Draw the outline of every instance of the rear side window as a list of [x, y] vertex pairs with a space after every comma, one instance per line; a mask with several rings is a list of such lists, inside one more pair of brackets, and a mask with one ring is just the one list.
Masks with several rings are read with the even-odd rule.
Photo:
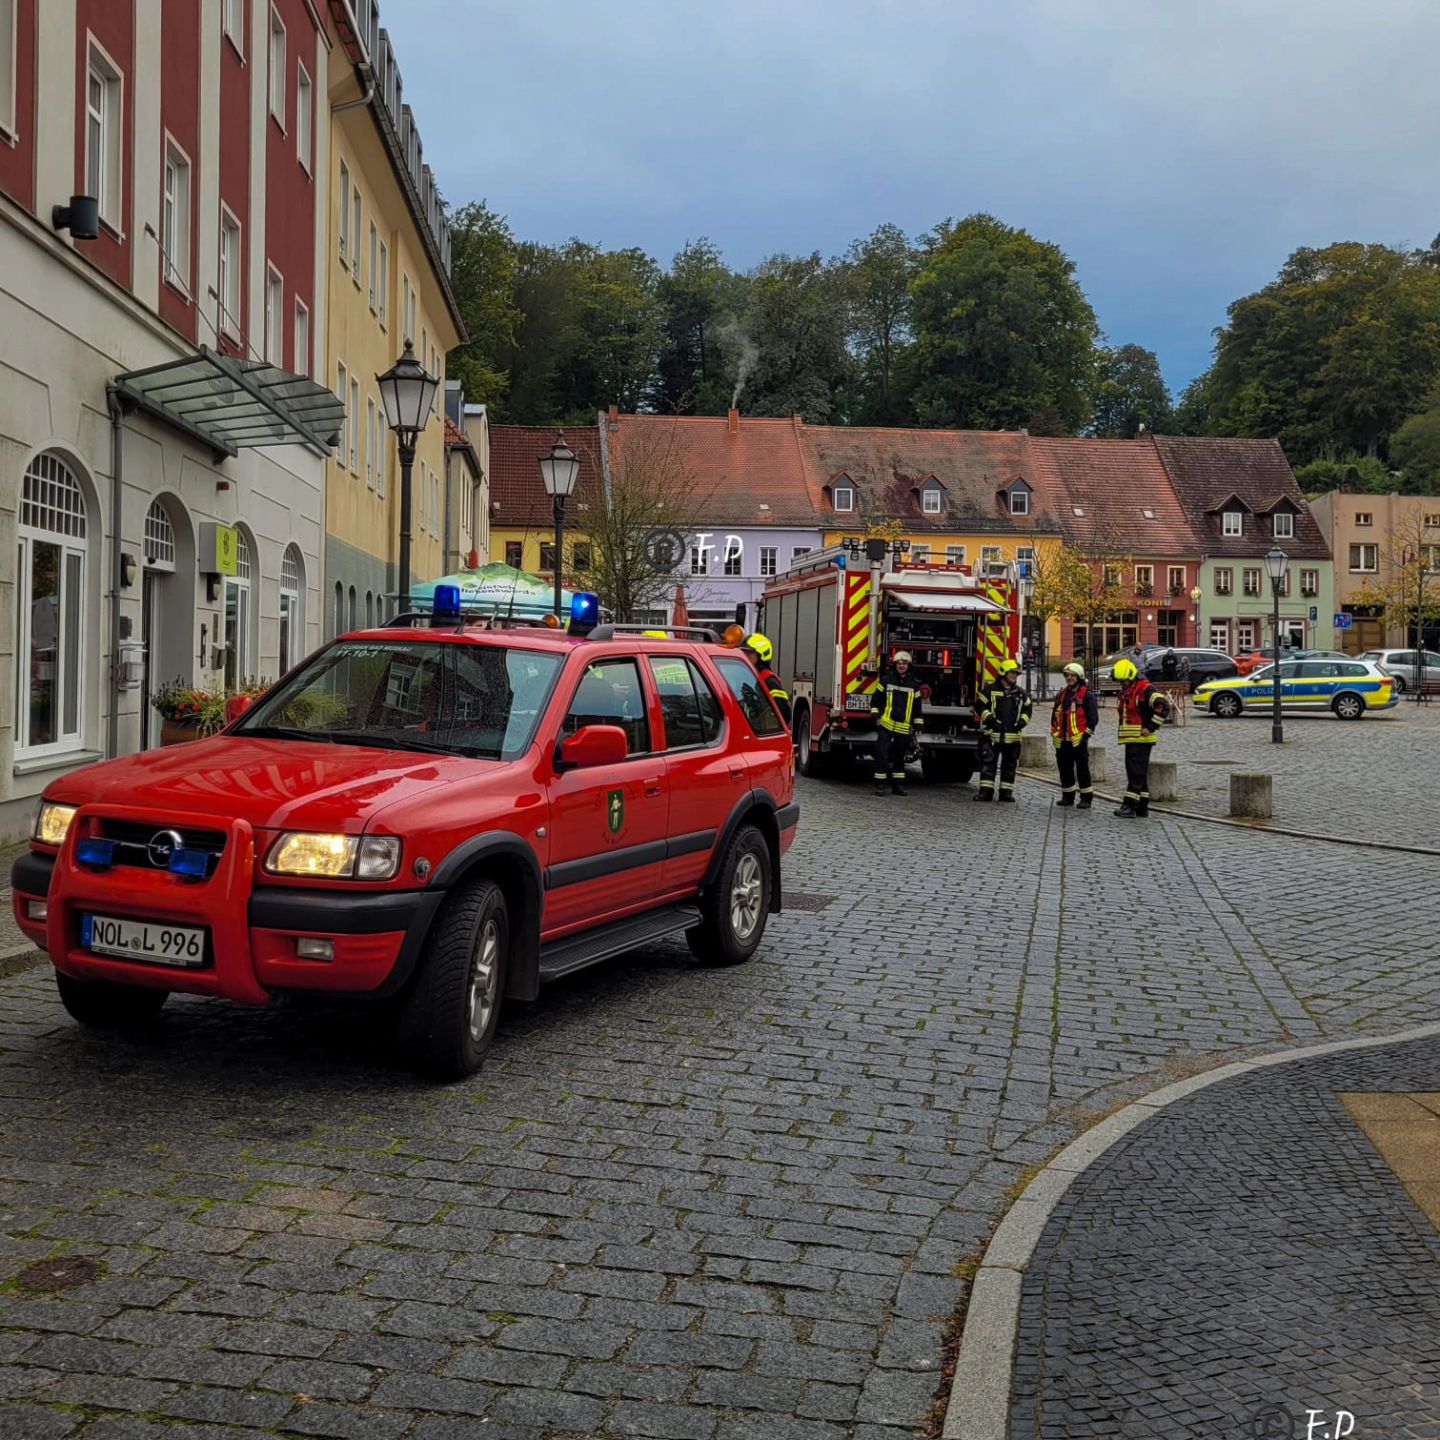
[[1370, 677], [1371, 672], [1365, 664], [1355, 663], [1346, 663], [1337, 665], [1337, 672], [1341, 675], [1349, 677]]
[[723, 726], [723, 712], [718, 699], [704, 677], [686, 657], [651, 657], [649, 662], [660, 697], [665, 724], [667, 750], [707, 744], [717, 738]]
[[784, 733], [784, 725], [770, 698], [764, 691], [756, 672], [748, 662], [737, 657], [730, 658], [718, 657], [714, 660], [725, 682], [739, 704], [743, 714], [757, 735], [771, 735]]
[[645, 695], [637, 662], [630, 658], [613, 658], [594, 662], [586, 668], [564, 722], [563, 732], [567, 737], [587, 725], [615, 725], [624, 730], [631, 756], [650, 751], [651, 745]]

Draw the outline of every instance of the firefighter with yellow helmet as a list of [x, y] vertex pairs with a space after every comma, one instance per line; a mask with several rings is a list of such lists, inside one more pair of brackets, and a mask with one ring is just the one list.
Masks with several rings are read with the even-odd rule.
[[1151, 686], [1132, 660], [1124, 657], [1113, 666], [1113, 678], [1123, 686], [1118, 701], [1119, 720], [1118, 739], [1125, 756], [1126, 786], [1121, 805], [1114, 812], [1119, 818], [1146, 818], [1149, 804], [1148, 772], [1158, 729], [1171, 713], [1170, 703], [1165, 695]]
[[749, 636], [742, 648], [754, 664], [762, 684], [776, 704], [787, 727], [792, 724], [792, 710], [790, 697], [777, 673], [772, 669], [770, 663], [773, 657], [773, 644], [762, 634], [757, 632]]
[[1013, 802], [1016, 774], [1021, 747], [1021, 735], [1031, 720], [1032, 704], [1030, 696], [1018, 686], [1020, 665], [1012, 658], [1000, 662], [997, 679], [986, 683], [976, 699], [975, 716], [982, 731], [981, 778], [973, 800]]

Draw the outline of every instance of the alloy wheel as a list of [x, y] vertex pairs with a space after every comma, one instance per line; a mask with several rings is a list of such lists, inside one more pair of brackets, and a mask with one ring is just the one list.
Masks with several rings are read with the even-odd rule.
[[747, 851], [740, 859], [736, 867], [731, 896], [730, 913], [731, 924], [735, 939], [743, 944], [753, 935], [761, 919], [764, 884], [760, 861], [754, 853]]
[[500, 965], [499, 925], [493, 914], [483, 925], [477, 939], [471, 966], [467, 1003], [470, 1033], [473, 1041], [479, 1043], [487, 1030], [497, 1002]]

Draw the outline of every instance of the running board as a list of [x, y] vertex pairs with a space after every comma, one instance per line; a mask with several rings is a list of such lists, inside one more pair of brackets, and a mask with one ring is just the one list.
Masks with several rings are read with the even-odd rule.
[[699, 909], [689, 906], [673, 906], [630, 917], [580, 934], [563, 937], [542, 946], [539, 961], [539, 978], [546, 982], [561, 978], [604, 960], [696, 927], [702, 919]]

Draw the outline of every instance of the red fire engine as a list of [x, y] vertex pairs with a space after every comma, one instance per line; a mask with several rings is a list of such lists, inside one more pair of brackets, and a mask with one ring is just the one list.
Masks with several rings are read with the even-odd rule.
[[876, 733], [868, 711], [882, 669], [902, 650], [911, 654], [915, 671], [926, 687], [925, 723], [917, 739], [924, 775], [935, 781], [967, 781], [977, 768], [979, 733], [972, 722], [977, 688], [996, 677], [1000, 661], [1017, 655], [1019, 638], [1018, 593], [1013, 566], [1001, 562], [975, 567], [948, 563], [908, 562], [905, 542], [852, 540], [804, 555], [766, 587], [759, 627], [774, 644], [773, 665], [793, 699], [793, 726], [802, 774], [823, 775], [834, 757], [871, 751]]

